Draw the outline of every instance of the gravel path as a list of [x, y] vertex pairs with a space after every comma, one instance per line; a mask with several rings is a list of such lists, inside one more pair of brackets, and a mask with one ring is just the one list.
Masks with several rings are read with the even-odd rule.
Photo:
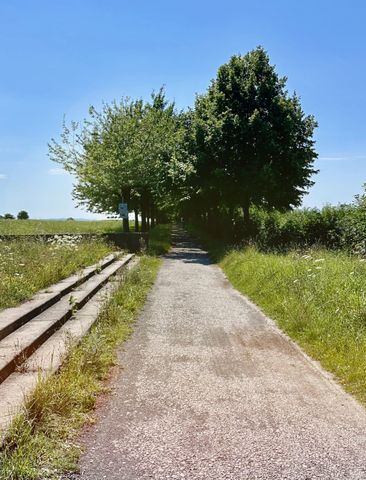
[[185, 479], [226, 479], [245, 480], [366, 479], [366, 411], [311, 361], [267, 319], [229, 284], [220, 269], [211, 264], [206, 254], [183, 238], [178, 238], [176, 245], [166, 257], [133, 336], [125, 345], [119, 356], [123, 368], [113, 380], [114, 394], [97, 410], [98, 422], [85, 433], [85, 452], [81, 460], [81, 478], [89, 480], [157, 479], [162, 480]]

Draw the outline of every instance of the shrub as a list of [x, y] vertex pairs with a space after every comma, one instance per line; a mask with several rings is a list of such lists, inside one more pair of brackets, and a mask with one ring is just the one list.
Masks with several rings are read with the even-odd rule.
[[305, 248], [315, 245], [323, 246], [329, 249], [340, 249], [362, 255], [366, 255], [366, 201], [363, 205], [359, 199], [358, 202], [350, 205], [327, 206], [320, 210], [316, 209], [310, 209], [296, 210], [282, 213], [277, 211], [268, 212], [256, 209], [252, 211], [252, 224], [255, 225], [254, 234], [249, 236], [252, 243], [256, 244], [259, 248], [269, 250], [286, 250], [292, 248]]
[[244, 226], [239, 212], [229, 212], [222, 208], [209, 218], [198, 220], [197, 224], [215, 238], [238, 244], [255, 244], [260, 250], [271, 250], [284, 251], [296, 248], [308, 248], [315, 245], [333, 250], [342, 250], [355, 254], [366, 256], [366, 194], [355, 197], [353, 204], [333, 206], [328, 205], [320, 209], [299, 209], [291, 211], [281, 212], [277, 210], [268, 210], [252, 207], [250, 213], [250, 223]]
[[321, 245], [331, 249], [338, 248], [345, 245], [341, 239], [343, 228], [341, 224], [345, 213], [343, 207], [333, 207], [327, 206], [321, 210], [315, 209], [305, 209], [286, 212], [255, 210], [252, 213], [252, 220], [256, 227], [254, 235], [250, 239], [262, 249], [284, 249], [300, 247], [308, 247], [314, 245]]

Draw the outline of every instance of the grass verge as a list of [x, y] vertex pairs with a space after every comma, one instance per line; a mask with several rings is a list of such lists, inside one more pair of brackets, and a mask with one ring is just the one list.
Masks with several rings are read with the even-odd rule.
[[162, 255], [168, 252], [170, 248], [171, 244], [171, 232], [172, 226], [169, 224], [161, 224], [163, 225], [158, 225], [151, 229], [149, 233], [149, 243], [148, 254], [153, 256]]
[[287, 254], [274, 254], [260, 253], [252, 247], [241, 250], [232, 250], [222, 255], [219, 264], [235, 288], [250, 298], [311, 356], [336, 376], [345, 389], [356, 396], [361, 402], [366, 403], [366, 264], [363, 260], [340, 253], [334, 253], [322, 250], [311, 250], [305, 253], [292, 252]]
[[25, 413], [17, 417], [7, 435], [4, 446], [0, 452], [0, 480], [30, 480], [56, 478], [63, 472], [75, 470], [80, 450], [76, 440], [80, 427], [91, 419], [90, 415], [96, 401], [97, 395], [103, 391], [103, 382], [116, 359], [115, 347], [130, 335], [133, 323], [145, 300], [147, 294], [154, 281], [160, 262], [159, 258], [144, 256], [137, 267], [127, 274], [124, 281], [104, 310], [97, 323], [79, 345], [73, 348], [66, 362], [58, 374], [38, 383], [36, 389], [26, 403]]
[[9, 242], [0, 242], [0, 309], [11, 307], [30, 297], [39, 290], [67, 277], [81, 268], [95, 263], [112, 251], [112, 247], [100, 240], [81, 241], [76, 235], [65, 239], [60, 238], [47, 243], [34, 241], [20, 240]]

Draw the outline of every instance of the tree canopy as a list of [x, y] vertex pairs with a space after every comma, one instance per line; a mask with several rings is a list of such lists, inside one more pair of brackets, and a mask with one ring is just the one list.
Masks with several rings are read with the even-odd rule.
[[73, 194], [79, 205], [85, 205], [90, 211], [114, 213], [118, 212], [118, 204], [122, 201], [128, 202], [130, 208], [142, 213], [143, 225], [146, 217], [155, 218], [166, 211], [179, 200], [187, 178], [193, 171], [189, 153], [186, 148], [184, 124], [180, 115], [176, 110], [174, 104], [167, 102], [163, 88], [157, 93], [153, 93], [150, 102], [125, 98], [118, 103], [105, 104], [102, 111], [98, 112], [92, 106], [89, 111], [90, 118], [81, 125], [72, 123], [70, 127], [64, 124], [61, 144], [53, 140], [50, 145], [50, 154], [52, 159], [63, 165], [66, 170], [75, 175], [77, 182], [74, 187]]
[[237, 54], [219, 68], [216, 78], [210, 84], [205, 94], [197, 96], [194, 108], [185, 112], [177, 112], [174, 103], [167, 101], [163, 88], [152, 94], [149, 102], [124, 98], [119, 102], [104, 105], [100, 112], [91, 106], [88, 119], [81, 124], [64, 125], [60, 143], [53, 140], [50, 145], [50, 156], [76, 177], [73, 195], [77, 202], [91, 211], [115, 214], [121, 201], [128, 202], [130, 210], [135, 209], [135, 219], [142, 215], [142, 228], [147, 229], [149, 217], [152, 223], [163, 216], [172, 215], [190, 218], [195, 215], [208, 221], [221, 215], [233, 216], [233, 212], [242, 211], [245, 222], [249, 221], [250, 206], [254, 205], [268, 209], [288, 209], [299, 205], [304, 194], [313, 183], [312, 176], [316, 171], [313, 166], [316, 156], [313, 135], [316, 123], [313, 117], [304, 114], [298, 95], [286, 91], [286, 78], [279, 77], [263, 48], [259, 47], [243, 56]]
[[23, 210], [22, 210], [18, 212], [17, 217], [18, 220], [24, 220], [29, 219], [29, 215], [27, 211]]
[[243, 56], [237, 55], [232, 57], [229, 62], [220, 67], [206, 94], [197, 97], [194, 115], [194, 137], [197, 160], [197, 170], [196, 183], [198, 187], [197, 202], [215, 209], [222, 204], [232, 208], [241, 206], [247, 221], [251, 204], [268, 208], [286, 209], [299, 205], [306, 189], [313, 184], [311, 177], [316, 172], [312, 166], [316, 155], [312, 137], [316, 122], [312, 116], [305, 116], [301, 106], [299, 97], [295, 94], [290, 96], [285, 89], [286, 78], [280, 78], [275, 71], [274, 66], [270, 65], [267, 53], [260, 47]]

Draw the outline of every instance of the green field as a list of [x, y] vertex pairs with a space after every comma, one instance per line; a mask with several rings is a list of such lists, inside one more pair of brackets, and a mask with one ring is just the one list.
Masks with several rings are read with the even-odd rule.
[[[0, 219], [0, 235], [45, 234], [70, 233], [105, 233], [122, 231], [122, 224], [121, 220], [80, 221], [74, 220], [10, 220]], [[133, 222], [131, 222], [131, 226], [133, 226]]]
[[37, 291], [65, 278], [79, 269], [96, 262], [112, 251], [113, 247], [102, 241], [82, 241], [76, 236], [71, 236], [65, 239], [57, 239], [52, 242], [40, 242], [20, 240], [10, 242], [0, 241], [0, 309], [14, 306], [33, 295]]
[[347, 390], [366, 404], [366, 260], [357, 257], [320, 250], [311, 250], [304, 253], [273, 254], [261, 253], [252, 248], [223, 252], [219, 263], [234, 286], [264, 310], [284, 331], [301, 345], [303, 349], [337, 377]]

